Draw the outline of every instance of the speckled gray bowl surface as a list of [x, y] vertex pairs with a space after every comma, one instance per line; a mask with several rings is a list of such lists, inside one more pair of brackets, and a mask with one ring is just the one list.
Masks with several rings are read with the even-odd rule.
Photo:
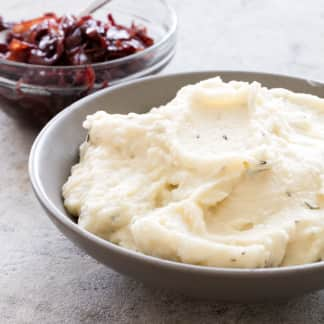
[[30, 155], [29, 166], [30, 177], [36, 196], [50, 218], [64, 235], [93, 257], [114, 270], [142, 281], [148, 285], [176, 290], [196, 297], [211, 298], [224, 301], [245, 302], [283, 299], [324, 288], [324, 262], [280, 268], [256, 269], [230, 269], [205, 267], [178, 263], [144, 255], [112, 244], [80, 228], [64, 209], [61, 194], [61, 187], [69, 175], [71, 166], [78, 161], [78, 149], [86, 134], [81, 125], [86, 116], [98, 110], [106, 110], [112, 113], [145, 112], [154, 106], [158, 106], [167, 102], [174, 97], [178, 89], [185, 85], [219, 75], [226, 81], [234, 80], [257, 81], [268, 87], [283, 87], [294, 91], [314, 94], [319, 96], [324, 95], [324, 85], [318, 82], [271, 74], [233, 71], [209, 71], [150, 77], [100, 91], [75, 103], [54, 118], [41, 132], [35, 141]]

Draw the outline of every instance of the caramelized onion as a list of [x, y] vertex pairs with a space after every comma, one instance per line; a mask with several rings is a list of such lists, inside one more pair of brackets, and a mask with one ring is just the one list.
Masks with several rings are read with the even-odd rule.
[[79, 18], [71, 15], [67, 15], [60, 17], [53, 13], [46, 13], [43, 16], [11, 25], [3, 22], [2, 17], [0, 20], [0, 30], [8, 29], [6, 43], [0, 43], [0, 52], [1, 58], [21, 62], [40, 65], [56, 65], [60, 66], [73, 65], [88, 64], [106, 61], [127, 56], [143, 50], [154, 43], [153, 39], [147, 35], [146, 27], [140, 27], [133, 23], [128, 27], [116, 23], [112, 15], [108, 13], [107, 21], [96, 20], [91, 16], [86, 16]]

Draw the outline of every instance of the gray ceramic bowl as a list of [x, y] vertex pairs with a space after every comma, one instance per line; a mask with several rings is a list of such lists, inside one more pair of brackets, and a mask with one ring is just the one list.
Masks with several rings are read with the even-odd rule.
[[319, 95], [324, 94], [324, 84], [291, 77], [261, 73], [218, 71], [204, 72], [188, 73], [165, 76], [151, 77], [129, 83], [104, 90], [89, 96], [75, 103], [55, 117], [40, 133], [34, 144], [30, 155], [29, 168], [30, 176], [34, 190], [38, 199], [51, 219], [63, 234], [96, 259], [114, 270], [142, 281], [148, 285], [173, 289], [197, 297], [212, 298], [217, 300], [246, 302], [293, 297], [318, 289], [324, 288], [324, 262], [281, 268], [255, 269], [231, 269], [204, 267], [178, 263], [144, 255], [115, 245], [100, 238], [80, 228], [65, 210], [62, 203], [61, 188], [70, 173], [70, 168], [78, 160], [78, 147], [84, 139], [86, 134], [81, 125], [87, 114], [91, 114], [100, 109], [107, 109], [110, 113], [146, 112], [150, 107], [162, 105], [175, 96], [178, 89], [185, 85], [218, 75], [227, 81], [232, 80], [242, 80], [251, 81], [256, 80], [269, 87], [283, 87], [296, 91]]

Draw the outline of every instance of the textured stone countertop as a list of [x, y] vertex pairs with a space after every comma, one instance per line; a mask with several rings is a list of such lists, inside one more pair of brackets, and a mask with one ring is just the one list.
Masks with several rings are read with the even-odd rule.
[[[138, 282], [115, 273], [87, 256], [61, 235], [44, 214], [33, 195], [27, 173], [27, 159], [36, 131], [12, 114], [12, 107], [1, 102], [0, 117], [0, 168], [1, 172], [0, 191], [0, 323], [204, 323], [324, 323], [324, 291], [279, 304], [243, 305], [234, 305], [195, 300], [168, 292], [149, 289]], [[265, 0], [198, 0], [172, 0], [180, 19], [179, 38], [176, 56], [163, 73], [193, 70], [226, 69], [256, 70], [288, 74], [324, 80], [324, 3], [320, 0], [297, 1]], [[9, 0], [0, 2], [0, 12], [5, 15], [7, 8], [11, 9], [21, 1]], [[35, 5], [41, 1], [34, 0]]]

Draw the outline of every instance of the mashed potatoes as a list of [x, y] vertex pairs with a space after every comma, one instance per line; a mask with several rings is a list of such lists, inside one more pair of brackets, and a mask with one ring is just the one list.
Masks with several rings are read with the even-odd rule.
[[63, 188], [64, 203], [68, 211], [77, 217], [80, 226], [105, 239], [125, 247], [158, 257], [193, 264], [224, 267], [249, 268], [283, 266], [313, 262], [324, 259], [324, 100], [314, 96], [294, 93], [284, 89], [268, 89], [255, 82], [251, 83], [233, 81], [225, 84], [220, 78], [213, 78], [181, 89], [171, 102], [160, 108], [154, 108], [146, 114], [111, 115], [101, 111], [87, 117], [84, 126], [89, 132], [89, 138], [80, 147], [80, 162], [72, 168], [72, 173]]

